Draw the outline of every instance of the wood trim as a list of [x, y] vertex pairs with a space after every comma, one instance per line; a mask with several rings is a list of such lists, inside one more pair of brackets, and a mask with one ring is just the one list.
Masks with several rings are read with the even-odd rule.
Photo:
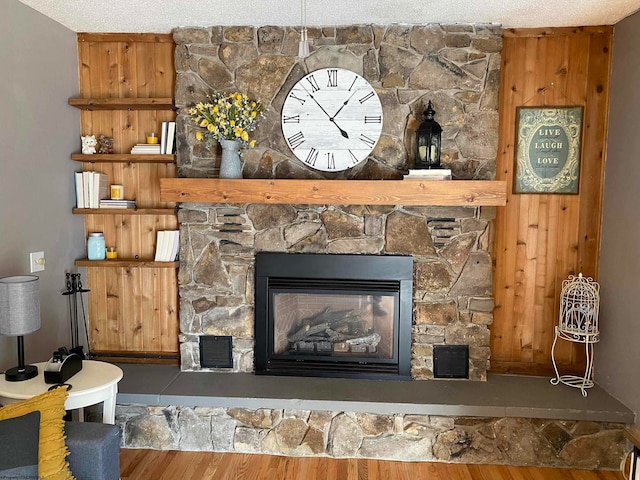
[[586, 35], [599, 34], [613, 34], [613, 26], [604, 25], [602, 26], [565, 27], [551, 27], [529, 28], [511, 28], [503, 30], [503, 37], [510, 37], [523, 38], [528, 37], [549, 37], [582, 34]]
[[169, 178], [160, 178], [160, 199], [164, 202], [229, 203], [301, 204], [364, 205], [411, 205], [434, 206], [506, 206], [506, 181], [462, 181], [378, 180], [349, 180], [235, 179]]
[[[551, 363], [546, 364], [523, 362], [499, 361], [491, 360], [490, 373], [517, 375], [544, 376], [551, 378], [555, 377], [555, 372]], [[581, 367], [576, 365], [562, 364], [564, 365], [557, 365], [562, 375], [568, 374], [581, 376], [584, 375], [584, 366]]]
[[74, 262], [75, 266], [90, 267], [102, 267], [125, 268], [179, 268], [179, 262], [158, 262], [150, 260], [125, 259], [103, 260], [97, 260], [79, 259]]
[[145, 155], [136, 154], [72, 154], [71, 159], [75, 161], [90, 163], [163, 163], [176, 163], [175, 155], [165, 154], [143, 154]]
[[72, 208], [72, 214], [93, 215], [105, 215], [109, 214], [116, 215], [175, 215], [177, 211], [173, 208], [120, 208], [122, 209], [114, 208], [86, 209], [81, 208]]
[[180, 365], [179, 352], [156, 352], [116, 351], [99, 350], [97, 351], [91, 351], [92, 360], [97, 360], [109, 362], [126, 363], [147, 364]]
[[120, 42], [143, 43], [173, 43], [173, 38], [172, 34], [137, 33], [89, 33], [81, 32], [77, 34], [77, 42]]
[[68, 100], [70, 106], [86, 110], [174, 110], [173, 99], [170, 97], [150, 98], [83, 98], [73, 97]]

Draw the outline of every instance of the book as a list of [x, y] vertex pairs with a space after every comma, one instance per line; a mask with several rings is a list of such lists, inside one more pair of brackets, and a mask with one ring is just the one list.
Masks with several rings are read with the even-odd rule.
[[162, 154], [166, 154], [167, 152], [166, 146], [167, 144], [167, 126], [168, 122], [164, 121], [162, 123], [161, 129], [160, 146], [161, 144], [160, 153]]
[[75, 180], [76, 202], [76, 208], [84, 208], [84, 193], [83, 176], [83, 172], [75, 172], [74, 175]]
[[137, 145], [133, 147], [132, 146], [132, 151], [150, 151], [148, 152], [155, 151], [160, 151], [161, 145]]
[[156, 249], [154, 261], [162, 261], [162, 253], [166, 248], [166, 244], [168, 240], [168, 236], [167, 236], [165, 231], [157, 231]]
[[110, 194], [107, 175], [99, 172], [91, 172], [93, 181], [92, 194], [90, 201], [90, 208], [99, 208], [100, 200], [108, 198]]
[[125, 208], [133, 209], [137, 208], [134, 200], [112, 200], [107, 199], [103, 200], [100, 200], [99, 208], [120, 208], [127, 209]]
[[179, 241], [179, 230], [173, 230], [175, 231], [171, 231], [172, 247], [170, 254], [168, 258], [168, 261], [175, 261], [178, 255], [179, 251], [180, 242]]
[[450, 169], [409, 169], [407, 176], [411, 177], [416, 176], [436, 176], [451, 175], [452, 173]]
[[131, 154], [161, 154], [161, 144], [136, 144], [131, 150]]
[[120, 204], [124, 204], [128, 205], [131, 204], [135, 205], [135, 200], [115, 199], [101, 199], [100, 202], [102, 204], [111, 204], [115, 205]]
[[452, 178], [451, 169], [410, 169], [408, 174], [404, 175], [404, 180], [451, 180]]
[[170, 154], [174, 154], [175, 144], [175, 136], [176, 122], [172, 121], [168, 122], [167, 129], [167, 139], [166, 148], [163, 153]]
[[90, 171], [82, 171], [83, 185], [83, 200], [84, 208], [90, 208], [90, 184], [92, 189], [92, 184], [93, 184], [91, 176], [92, 172]]
[[157, 234], [156, 251], [154, 260], [163, 262], [176, 260], [179, 250], [179, 230], [165, 230], [163, 231], [158, 231]]

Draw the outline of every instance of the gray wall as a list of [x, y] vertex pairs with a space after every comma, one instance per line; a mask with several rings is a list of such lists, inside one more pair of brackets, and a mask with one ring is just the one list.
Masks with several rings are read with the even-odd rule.
[[[70, 160], [70, 153], [79, 151], [79, 111], [67, 104], [69, 97], [78, 95], [78, 79], [76, 34], [15, 0], [1, 0], [0, 5], [0, 66], [0, 95], [1, 101], [0, 132], [0, 277], [29, 274], [29, 252], [45, 251], [46, 270], [37, 274], [40, 278], [42, 329], [25, 338], [26, 361], [47, 361], [53, 348], [60, 345], [70, 345], [66, 297], [60, 296], [65, 287], [65, 273], [73, 269], [73, 260], [84, 256], [83, 217], [70, 214], [75, 201], [72, 172], [82, 166]], [[17, 364], [16, 339], [0, 336], [0, 371]]]
[[599, 281], [601, 285], [601, 300], [600, 319], [601, 341], [597, 346], [595, 359], [596, 381], [610, 393], [638, 414], [640, 410], [640, 382], [637, 377], [640, 364], [640, 156], [640, 73], [640, 52], [637, 47], [640, 41], [640, 14], [636, 13], [615, 26], [611, 87], [603, 220]]

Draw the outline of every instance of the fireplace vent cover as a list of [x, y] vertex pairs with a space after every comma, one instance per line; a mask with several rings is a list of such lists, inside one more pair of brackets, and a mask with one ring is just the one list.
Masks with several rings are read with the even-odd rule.
[[232, 349], [232, 336], [201, 336], [199, 345], [200, 355], [200, 364], [202, 368], [233, 368]]
[[433, 350], [434, 378], [460, 378], [469, 379], [469, 345], [434, 345]]

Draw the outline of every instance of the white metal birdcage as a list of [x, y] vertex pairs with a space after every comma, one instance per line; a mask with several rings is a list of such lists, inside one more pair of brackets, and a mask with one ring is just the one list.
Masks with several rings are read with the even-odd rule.
[[[599, 307], [599, 284], [590, 277], [585, 277], [580, 273], [577, 277], [570, 275], [567, 280], [564, 280], [560, 298], [559, 322], [555, 329], [555, 336], [551, 352], [553, 365], [556, 376], [550, 382], [555, 385], [560, 383], [581, 389], [583, 397], [587, 395], [586, 389], [593, 387], [594, 383], [592, 377], [593, 372], [594, 346], [599, 340], [599, 327], [598, 323]], [[558, 339], [585, 344], [586, 364], [584, 377], [573, 375], [560, 375], [558, 369], [555, 358], [555, 349]]]

